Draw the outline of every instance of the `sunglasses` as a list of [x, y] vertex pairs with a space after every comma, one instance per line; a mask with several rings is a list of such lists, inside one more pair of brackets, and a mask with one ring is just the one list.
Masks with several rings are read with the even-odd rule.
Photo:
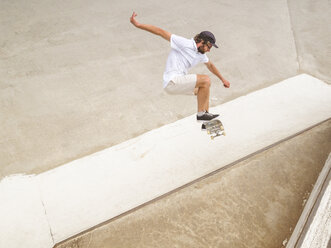
[[212, 48], [212, 44], [208, 41], [203, 45], [206, 45], [210, 50]]

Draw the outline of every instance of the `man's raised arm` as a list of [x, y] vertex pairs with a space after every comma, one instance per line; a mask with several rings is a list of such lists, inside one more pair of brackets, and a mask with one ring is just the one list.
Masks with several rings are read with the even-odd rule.
[[145, 30], [152, 33], [156, 35], [158, 35], [167, 40], [170, 41], [171, 33], [164, 30], [158, 27], [152, 25], [146, 24], [142, 24], [138, 22], [135, 18], [137, 15], [134, 11], [130, 19], [130, 21], [134, 26], [143, 30]]

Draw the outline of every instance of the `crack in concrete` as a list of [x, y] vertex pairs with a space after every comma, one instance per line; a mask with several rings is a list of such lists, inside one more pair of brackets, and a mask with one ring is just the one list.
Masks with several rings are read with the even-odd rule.
[[39, 184], [37, 185], [40, 197], [40, 201], [43, 207], [45, 216], [49, 229], [50, 234], [52, 239], [53, 247], [55, 246], [54, 234], [53, 233], [50, 222], [48, 218], [47, 212], [43, 199], [41, 190]]
[[296, 41], [295, 29], [294, 31], [293, 27], [293, 23], [292, 20], [291, 9], [289, 5], [289, 1], [291, 0], [287, 0], [286, 2], [288, 13], [289, 19], [289, 23], [292, 34], [294, 46], [296, 54], [297, 61], [298, 67], [298, 73], [300, 73], [302, 72], [300, 60], [299, 56], [298, 45]]

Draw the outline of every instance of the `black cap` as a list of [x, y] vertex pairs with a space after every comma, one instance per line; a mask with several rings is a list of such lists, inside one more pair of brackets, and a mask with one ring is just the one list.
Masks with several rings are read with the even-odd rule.
[[217, 48], [219, 47], [215, 44], [216, 40], [215, 36], [210, 32], [208, 31], [204, 31], [200, 33], [201, 38], [205, 40], [205, 41], [209, 41], [212, 45], [213, 46]]

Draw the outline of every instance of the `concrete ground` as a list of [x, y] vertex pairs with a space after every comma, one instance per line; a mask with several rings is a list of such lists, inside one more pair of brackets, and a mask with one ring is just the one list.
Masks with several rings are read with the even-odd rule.
[[[203, 30], [211, 30], [221, 45], [219, 49], [212, 49], [209, 57], [231, 83], [231, 89], [220, 87], [216, 77], [212, 76], [211, 106], [215, 106], [301, 73], [306, 73], [331, 84], [330, 35], [331, 9], [329, 0], [267, 0], [173, 1], [85, 0], [75, 1], [33, 0], [28, 2], [21, 0], [10, 1], [0, 0], [0, 140], [0, 179], [16, 173], [27, 174], [44, 172], [73, 160], [117, 144], [151, 130], [195, 113], [196, 101], [194, 97], [168, 96], [162, 90], [162, 75], [170, 45], [163, 40], [133, 27], [128, 21], [133, 10], [137, 11], [139, 21], [156, 25], [176, 34], [191, 37]], [[231, 231], [226, 240], [240, 247], [246, 247], [243, 243], [265, 247], [276, 243], [278, 247], [288, 237], [302, 209], [302, 202], [309, 192], [330, 150], [330, 121], [302, 135], [271, 149], [201, 182], [167, 197], [84, 235], [77, 240], [69, 241], [68, 245], [81, 247], [96, 242], [95, 247], [111, 244], [115, 247], [129, 247], [134, 244], [139, 247], [153, 247], [153, 240], [159, 240], [161, 246], [174, 237], [179, 247], [190, 247], [190, 240], [200, 247], [210, 242], [228, 242], [216, 239], [223, 231], [239, 226], [244, 227], [238, 239]], [[210, 74], [202, 65], [191, 71]], [[170, 238], [170, 232], [182, 224], [182, 230]], [[275, 226], [269, 225], [279, 213], [282, 217]], [[209, 230], [212, 235], [205, 239], [201, 235]], [[222, 222], [216, 229], [210, 222]], [[204, 226], [200, 226], [201, 216], [206, 219]], [[217, 203], [224, 203], [217, 208], [210, 208]], [[177, 205], [177, 199], [183, 201], [182, 205]], [[168, 216], [178, 217], [178, 222]], [[255, 206], [259, 211], [251, 212]], [[226, 247], [232, 247], [226, 243], [221, 243]], [[231, 223], [234, 218], [239, 223]]]
[[331, 149], [331, 122], [330, 120], [298, 136], [277, 145], [229, 168], [223, 170], [150, 204], [101, 225], [56, 246], [58, 248], [83, 248], [94, 247], [98, 248], [109, 247], [119, 248], [142, 247], [205, 247], [240, 248], [261, 247], [276, 248], [283, 247], [289, 239], [295, 227], [310, 193]]
[[[81, 157], [122, 142], [145, 132], [195, 113], [196, 101], [194, 97], [172, 96], [166, 95], [162, 89], [162, 76], [169, 47], [167, 42], [146, 32], [134, 28], [128, 21], [133, 9], [137, 12], [139, 21], [156, 25], [176, 34], [190, 38], [202, 30], [212, 30], [221, 48], [212, 50], [209, 57], [232, 84], [231, 89], [223, 89], [216, 77], [212, 76], [211, 106], [214, 106], [303, 72], [310, 74], [326, 82], [331, 83], [331, 61], [327, 52], [330, 48], [331, 41], [329, 29], [330, 17], [330, 3], [326, 0], [315, 1], [305, 0], [272, 1], [258, 0], [248, 2], [243, 0], [225, 1], [183, 1], [111, 1], [99, 0], [91, 2], [86, 0], [65, 2], [52, 0], [40, 1], [0, 1], [0, 76], [0, 178], [17, 173], [40, 173]], [[210, 74], [203, 65], [191, 71]]]

